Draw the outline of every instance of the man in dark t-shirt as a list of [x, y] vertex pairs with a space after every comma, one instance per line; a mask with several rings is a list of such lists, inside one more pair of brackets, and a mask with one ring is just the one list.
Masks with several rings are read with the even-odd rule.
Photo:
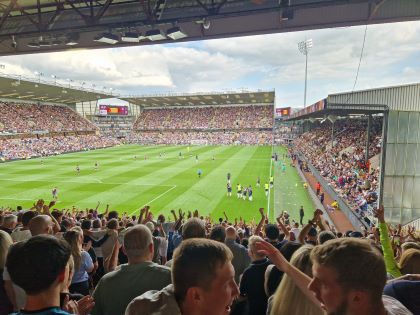
[[264, 240], [258, 236], [251, 236], [249, 239], [249, 247], [248, 252], [252, 262], [248, 268], [243, 273], [240, 284], [240, 300], [246, 300], [248, 304], [248, 314], [253, 315], [266, 314], [267, 304], [267, 297], [264, 288], [264, 277], [267, 266], [270, 265], [270, 261], [266, 257], [259, 254], [256, 249], [256, 243]]

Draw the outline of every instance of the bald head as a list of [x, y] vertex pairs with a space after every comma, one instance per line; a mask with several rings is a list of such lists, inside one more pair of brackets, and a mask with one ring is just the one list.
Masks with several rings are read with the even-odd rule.
[[135, 226], [128, 229], [124, 236], [124, 249], [127, 256], [129, 260], [129, 262], [133, 260], [151, 261], [153, 256], [153, 252], [154, 252], [152, 235], [150, 230], [147, 226], [139, 224]]
[[29, 223], [29, 229], [31, 233], [32, 236], [40, 235], [45, 234], [52, 234], [52, 227], [53, 223], [51, 219], [48, 215], [38, 215], [31, 219]]
[[236, 239], [237, 235], [236, 230], [233, 226], [228, 226], [226, 229], [226, 238], [229, 239]]

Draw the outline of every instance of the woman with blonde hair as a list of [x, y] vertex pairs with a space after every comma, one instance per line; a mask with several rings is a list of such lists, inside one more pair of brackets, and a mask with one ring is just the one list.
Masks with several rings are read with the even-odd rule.
[[7, 232], [0, 230], [0, 315], [12, 313], [13, 309], [13, 305], [10, 300], [7, 294], [5, 284], [3, 278], [3, 272], [5, 265], [7, 255], [9, 248], [13, 242], [11, 236]]
[[88, 272], [90, 272], [94, 269], [94, 265], [92, 260], [90, 256], [87, 252], [83, 250], [83, 231], [79, 228], [73, 228], [64, 234], [64, 238], [69, 244], [71, 248], [71, 251], [74, 262], [74, 274], [71, 282], [70, 291], [72, 293], [79, 293], [83, 295], [89, 295], [89, 277]]
[[[273, 295], [271, 299], [267, 314], [272, 315], [292, 315], [294, 314], [299, 315], [303, 314], [308, 315], [320, 315], [324, 314], [322, 310], [310, 300], [306, 296], [295, 284], [295, 282], [285, 273], [280, 284]], [[292, 257], [290, 263], [309, 276], [312, 277], [312, 264], [310, 258], [310, 254], [313, 248], [311, 245], [304, 245], [295, 252]]]

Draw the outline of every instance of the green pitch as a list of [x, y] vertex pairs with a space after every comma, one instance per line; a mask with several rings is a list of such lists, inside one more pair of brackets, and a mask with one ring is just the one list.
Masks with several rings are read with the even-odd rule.
[[[59, 191], [58, 208], [70, 208], [74, 205], [82, 209], [96, 207], [97, 201], [101, 202], [100, 211], [104, 211], [106, 204], [110, 204], [110, 209], [129, 214], [138, 214], [138, 209], [149, 204], [154, 214], [162, 213], [168, 216], [171, 209], [198, 210], [204, 215], [210, 214], [216, 221], [225, 210], [230, 220], [242, 216], [245, 220], [259, 219], [258, 209], [262, 207], [269, 212], [271, 221], [280, 210], [288, 210], [294, 218], [298, 218], [298, 208], [301, 204], [308, 210], [312, 211], [312, 204], [307, 193], [302, 187], [301, 181], [294, 168], [289, 166], [289, 160], [284, 160], [287, 166], [285, 174], [280, 170], [280, 163], [271, 162], [272, 150], [279, 152], [281, 162], [286, 149], [280, 147], [260, 146], [191, 146], [188, 153], [188, 146], [151, 146], [125, 145], [111, 148], [86, 152], [68, 154], [40, 159], [10, 162], [0, 164], [0, 205], [15, 207], [19, 204], [28, 209], [37, 198], [51, 199], [51, 190], [56, 186]], [[253, 187], [253, 201], [238, 199], [236, 195], [236, 183]], [[264, 184], [269, 181], [270, 171], [274, 174], [276, 188], [270, 190], [269, 198], [265, 197]], [[227, 172], [232, 174], [232, 197], [227, 197], [226, 192]], [[259, 175], [261, 179], [261, 187], [256, 187], [256, 182]], [[76, 165], [80, 165], [80, 174], [76, 174]], [[199, 168], [203, 173], [200, 179], [197, 174]], [[94, 163], [99, 162], [99, 169], [95, 170]], [[182, 158], [178, 157], [181, 151]]]

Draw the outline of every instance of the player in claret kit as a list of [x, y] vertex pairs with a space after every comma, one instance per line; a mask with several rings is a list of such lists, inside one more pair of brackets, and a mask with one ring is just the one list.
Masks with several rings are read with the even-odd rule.
[[55, 186], [52, 190], [52, 196], [53, 200], [57, 200], [58, 198], [58, 190]]

